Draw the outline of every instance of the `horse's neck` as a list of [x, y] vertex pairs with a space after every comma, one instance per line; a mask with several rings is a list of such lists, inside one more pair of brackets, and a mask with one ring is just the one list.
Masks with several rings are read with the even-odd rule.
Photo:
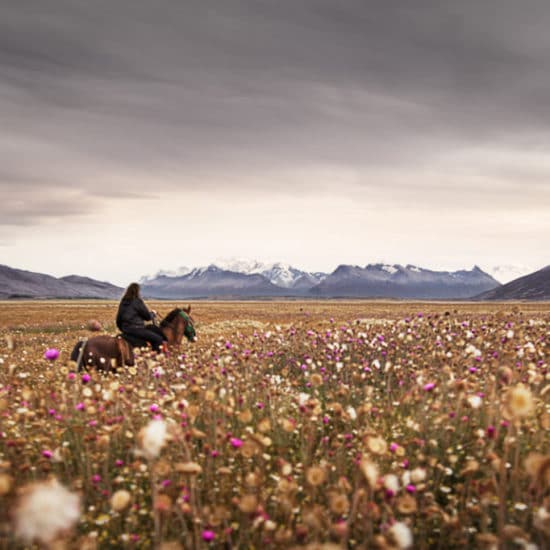
[[169, 326], [165, 327], [163, 331], [167, 339], [168, 345], [179, 345], [183, 336], [184, 328], [178, 323], [174, 326]]

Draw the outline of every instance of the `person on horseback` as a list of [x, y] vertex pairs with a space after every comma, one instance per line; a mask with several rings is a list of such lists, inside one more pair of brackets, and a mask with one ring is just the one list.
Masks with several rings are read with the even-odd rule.
[[159, 352], [165, 339], [160, 331], [153, 325], [146, 326], [144, 321], [154, 321], [156, 315], [156, 311], [148, 309], [140, 295], [140, 287], [138, 283], [131, 283], [126, 290], [120, 302], [116, 319], [116, 324], [119, 329], [125, 335], [136, 338], [149, 342], [155, 351]]

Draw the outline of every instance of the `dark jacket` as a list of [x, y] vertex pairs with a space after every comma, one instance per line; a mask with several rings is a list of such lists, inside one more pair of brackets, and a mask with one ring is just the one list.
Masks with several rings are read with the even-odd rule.
[[136, 298], [132, 300], [122, 300], [120, 303], [117, 315], [116, 322], [117, 327], [123, 332], [130, 331], [137, 328], [143, 328], [145, 325], [145, 321], [153, 320], [154, 316], [152, 312], [150, 312], [141, 298]]

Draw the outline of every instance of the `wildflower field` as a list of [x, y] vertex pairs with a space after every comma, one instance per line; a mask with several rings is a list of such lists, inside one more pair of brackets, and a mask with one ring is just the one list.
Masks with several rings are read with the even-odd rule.
[[[76, 372], [68, 356], [79, 338], [94, 336], [87, 328], [92, 320], [114, 335], [115, 302], [3, 302], [0, 317], [0, 548], [271, 548], [550, 548], [550, 304], [504, 304], [361, 302], [192, 302], [198, 342], [159, 356], [141, 350], [134, 367], [122, 367], [116, 373]], [[180, 303], [148, 302], [163, 315]]]

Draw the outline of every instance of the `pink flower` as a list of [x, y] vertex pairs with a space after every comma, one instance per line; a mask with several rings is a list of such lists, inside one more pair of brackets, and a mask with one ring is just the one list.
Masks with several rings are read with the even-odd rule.
[[156, 404], [152, 404], [149, 408], [150, 411], [153, 412], [153, 413], [158, 411], [159, 410], [159, 406]]
[[204, 530], [202, 533], [202, 537], [205, 542], [209, 542], [213, 541], [215, 537], [215, 533], [211, 530]]
[[390, 450], [392, 453], [396, 452], [399, 446], [397, 443], [391, 443], [390, 446]]
[[88, 373], [84, 373], [82, 376], [82, 383], [84, 383], [84, 384], [90, 381], [91, 378], [89, 374]]
[[426, 391], [430, 391], [434, 389], [436, 384], [432, 382], [425, 384], [423, 388], [425, 392]]
[[243, 445], [243, 441], [241, 439], [234, 437], [233, 436], [230, 440], [230, 444], [235, 448], [239, 448]]
[[42, 456], [44, 456], [46, 458], [50, 458], [54, 455], [53, 454], [50, 450], [45, 450], [43, 451], [42, 452]]
[[57, 359], [59, 356], [59, 352], [60, 351], [55, 348], [50, 348], [46, 350], [44, 354], [44, 358], [52, 361]]
[[75, 406], [76, 410], [80, 410], [78, 411], [84, 410], [85, 406], [83, 402], [80, 402]]

